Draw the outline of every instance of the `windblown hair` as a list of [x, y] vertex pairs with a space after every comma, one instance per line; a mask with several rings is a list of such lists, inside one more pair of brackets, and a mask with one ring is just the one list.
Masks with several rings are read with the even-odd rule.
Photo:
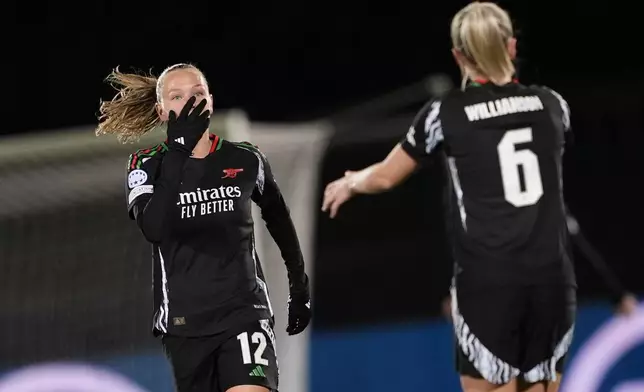
[[[498, 84], [509, 75], [514, 74], [515, 68], [507, 46], [509, 41], [513, 36], [513, 27], [508, 13], [497, 5], [489, 2], [473, 2], [459, 11], [452, 20], [451, 27], [451, 36], [453, 47], [461, 51], [475, 71], [487, 77], [493, 82]], [[463, 71], [463, 87], [467, 81], [467, 76]]]
[[161, 94], [165, 77], [170, 72], [175, 70], [192, 68], [200, 72], [194, 65], [179, 63], [166, 68], [158, 78], [152, 75], [144, 75], [133, 73], [124, 73], [119, 71], [118, 67], [107, 76], [106, 81], [119, 92], [109, 101], [102, 101], [100, 106], [98, 119], [99, 123], [95, 131], [97, 136], [109, 134], [116, 135], [118, 140], [123, 143], [129, 143], [137, 141], [141, 136], [161, 125], [161, 121], [156, 110], [156, 104], [161, 102]]

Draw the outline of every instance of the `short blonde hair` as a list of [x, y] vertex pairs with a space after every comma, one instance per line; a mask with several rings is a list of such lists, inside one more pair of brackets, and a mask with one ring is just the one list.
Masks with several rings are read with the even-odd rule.
[[[497, 83], [515, 73], [515, 68], [507, 47], [509, 41], [513, 36], [513, 27], [508, 13], [497, 5], [489, 2], [473, 2], [459, 11], [452, 19], [451, 28], [451, 36], [453, 47], [461, 52], [477, 71], [488, 78], [493, 82]], [[467, 80], [467, 75], [463, 75], [463, 87]]]
[[107, 76], [106, 81], [118, 91], [111, 101], [101, 102], [98, 119], [99, 123], [95, 131], [97, 136], [108, 134], [116, 135], [118, 140], [123, 143], [134, 142], [146, 133], [161, 125], [161, 121], [156, 110], [156, 104], [161, 102], [161, 93], [165, 76], [170, 72], [181, 69], [194, 69], [203, 75], [199, 69], [192, 64], [180, 63], [166, 68], [158, 78], [154, 76], [120, 72], [117, 68]]

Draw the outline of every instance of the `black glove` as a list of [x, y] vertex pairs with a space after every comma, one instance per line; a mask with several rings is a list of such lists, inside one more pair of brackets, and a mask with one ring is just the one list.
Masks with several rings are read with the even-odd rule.
[[286, 331], [289, 335], [296, 335], [304, 331], [310, 322], [312, 316], [308, 282], [308, 278], [307, 278], [305, 290], [290, 293], [287, 306], [288, 312], [288, 323]]
[[209, 126], [210, 118], [210, 110], [203, 111], [207, 103], [207, 99], [202, 99], [200, 103], [192, 110], [193, 106], [196, 101], [196, 97], [192, 96], [185, 104], [178, 117], [174, 111], [170, 111], [167, 125], [168, 149], [191, 154], [194, 148]]

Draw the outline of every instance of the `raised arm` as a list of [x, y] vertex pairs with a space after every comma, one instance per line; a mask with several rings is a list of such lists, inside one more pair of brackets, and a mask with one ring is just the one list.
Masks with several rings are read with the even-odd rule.
[[135, 219], [143, 234], [149, 242], [158, 243], [162, 241], [167, 229], [169, 212], [176, 202], [181, 181], [181, 176], [184, 164], [191, 154], [198, 141], [208, 129], [210, 113], [206, 108], [207, 100], [203, 99], [195, 107], [196, 97], [189, 98], [178, 116], [172, 110], [169, 114], [168, 127], [168, 142], [157, 147], [155, 156], [150, 155], [148, 161], [144, 162], [146, 151], [140, 151], [130, 157], [127, 180], [128, 194], [128, 207], [131, 217]]

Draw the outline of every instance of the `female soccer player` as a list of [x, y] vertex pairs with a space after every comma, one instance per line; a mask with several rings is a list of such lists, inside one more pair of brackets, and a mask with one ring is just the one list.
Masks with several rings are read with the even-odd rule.
[[529, 391], [556, 391], [564, 359], [572, 339], [576, 307], [576, 286], [573, 268], [566, 251], [568, 238], [562, 192], [561, 170], [564, 136], [570, 129], [569, 107], [562, 97], [548, 88], [521, 85], [515, 78], [516, 41], [509, 15], [494, 3], [473, 2], [454, 15], [451, 26], [452, 53], [463, 74], [462, 87], [429, 102], [417, 115], [407, 134], [383, 161], [357, 172], [347, 171], [344, 177], [329, 184], [325, 191], [322, 209], [335, 218], [340, 206], [356, 194], [372, 194], [386, 191], [398, 185], [432, 154], [440, 151], [447, 161], [450, 195], [448, 228], [456, 267], [452, 287], [452, 308], [457, 346], [457, 366], [464, 392], [515, 391], [519, 380], [527, 382]]
[[113, 100], [103, 103], [97, 134], [116, 134], [121, 141], [133, 140], [164, 122], [167, 126], [167, 140], [156, 146], [138, 151], [130, 156], [127, 166], [126, 196], [129, 213], [153, 247], [154, 275], [154, 306], [153, 333], [160, 337], [172, 365], [178, 392], [205, 392], [217, 391], [240, 392], [278, 391], [278, 370], [273, 329], [273, 314], [260, 262], [255, 248], [251, 202], [258, 204], [269, 231], [279, 247], [286, 264], [290, 286], [287, 332], [292, 335], [302, 332], [308, 326], [311, 316], [308, 280], [298, 239], [287, 206], [273, 177], [267, 158], [252, 144], [228, 142], [209, 132], [209, 120], [213, 105], [207, 82], [202, 72], [192, 65], [178, 64], [166, 69], [158, 78], [114, 72], [107, 79], [120, 90]]

